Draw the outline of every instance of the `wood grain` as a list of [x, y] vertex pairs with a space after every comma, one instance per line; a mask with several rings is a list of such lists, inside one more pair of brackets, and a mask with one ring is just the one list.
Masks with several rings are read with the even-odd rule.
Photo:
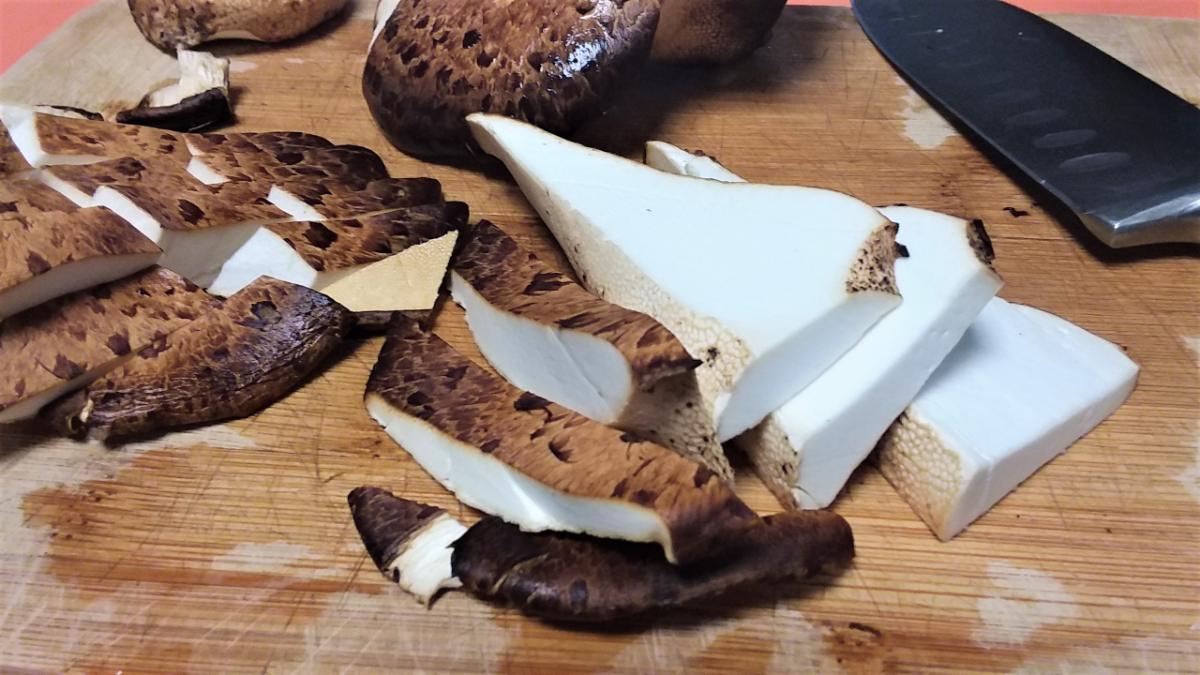
[[[50, 439], [29, 428], [0, 430], [0, 668], [97, 671], [308, 671], [404, 669], [429, 671], [560, 672], [609, 671], [830, 672], [1100, 669], [1190, 671], [1199, 662], [1200, 552], [1200, 268], [1195, 249], [1164, 247], [1118, 254], [1098, 247], [1006, 176], [923, 105], [876, 54], [844, 8], [788, 8], [769, 48], [740, 65], [709, 72], [650, 68], [582, 138], [633, 154], [648, 137], [706, 150], [749, 179], [843, 189], [874, 203], [902, 202], [985, 219], [995, 240], [1007, 298], [1048, 309], [1126, 347], [1143, 368], [1139, 386], [1125, 407], [950, 543], [939, 543], [874, 470], [861, 469], [835, 507], [855, 528], [859, 558], [842, 576], [747, 593], [596, 632], [544, 624], [460, 595], [448, 595], [427, 612], [375, 572], [352, 527], [344, 495], [357, 484], [374, 483], [474, 519], [382, 433], [361, 407], [362, 389], [380, 340], [352, 343], [330, 366], [282, 402], [249, 420], [106, 448]], [[217, 50], [234, 58], [239, 130], [297, 129], [379, 149], [396, 176], [433, 175], [460, 199], [550, 260], [563, 260], [504, 171], [423, 164], [389, 149], [366, 112], [358, 82], [370, 29], [362, 8], [306, 39], [272, 48], [227, 44]], [[103, 72], [100, 64], [143, 50], [133, 37], [105, 38], [126, 19], [117, 0], [53, 37], [30, 63], [0, 79], [0, 97], [96, 105], [131, 94], [125, 72]], [[1200, 100], [1200, 23], [1070, 16], [1060, 22], [1192, 101]], [[458, 310], [451, 306], [438, 321], [438, 332], [477, 358]], [[766, 490], [743, 469], [738, 491], [760, 512], [777, 509]], [[79, 61], [74, 44], [94, 44], [102, 57]]]

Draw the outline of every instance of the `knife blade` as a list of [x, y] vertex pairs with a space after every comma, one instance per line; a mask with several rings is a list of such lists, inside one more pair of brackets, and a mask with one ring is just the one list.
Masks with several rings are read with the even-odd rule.
[[1162, 242], [1200, 242], [1200, 111], [1196, 107], [1055, 24], [998, 0], [851, 0], [860, 26], [882, 54], [943, 112], [953, 116], [1072, 210], [1093, 234], [1111, 247], [1123, 247]]

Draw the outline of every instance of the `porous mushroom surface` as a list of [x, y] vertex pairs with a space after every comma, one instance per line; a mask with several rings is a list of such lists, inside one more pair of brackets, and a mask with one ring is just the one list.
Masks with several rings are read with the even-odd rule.
[[473, 115], [467, 118], [482, 149], [502, 160], [562, 247], [585, 286], [606, 300], [650, 315], [665, 325], [702, 364], [696, 372], [721, 442], [753, 426], [805, 387], [900, 301], [894, 278], [894, 261], [903, 251], [895, 244], [896, 226], [874, 209], [853, 197], [823, 189], [728, 183], [671, 175], [623, 158], [575, 144], [526, 124], [494, 115]]
[[354, 315], [327, 297], [304, 287], [264, 277], [176, 331], [154, 339], [127, 362], [79, 392], [57, 403], [48, 415], [65, 431], [97, 439], [148, 433], [250, 415], [278, 400], [303, 380], [337, 348], [352, 326]]
[[514, 523], [527, 531], [559, 530], [659, 544], [673, 563], [715, 555], [731, 536], [759, 520], [714, 472], [665, 448], [592, 421], [533, 394], [519, 390], [470, 361], [434, 335], [421, 330], [412, 322], [397, 316], [389, 328], [388, 336], [367, 386], [366, 409], [419, 464], [463, 502]]
[[786, 4], [786, 0], [663, 0], [660, 19], [654, 38], [652, 56], [655, 60], [691, 64], [721, 64], [747, 56], [766, 42], [773, 27]]
[[135, 23], [144, 36], [154, 45], [167, 50], [192, 47], [208, 41], [223, 39], [243, 39], [267, 42], [276, 42], [300, 36], [339, 13], [348, 0], [129, 0], [129, 7]]
[[1051, 313], [995, 298], [989, 302], [958, 344], [884, 436], [875, 457], [881, 472], [941, 540], [951, 539], [1045, 464], [1113, 413], [1133, 391], [1139, 368], [1119, 347]]
[[491, 112], [518, 118], [558, 133], [569, 133], [585, 120], [601, 111], [619, 85], [634, 75], [649, 54], [658, 15], [658, 0], [515, 0], [503, 2], [462, 2], [458, 0], [399, 1], [382, 21], [370, 48], [363, 76], [363, 91], [372, 114], [388, 138], [405, 152], [421, 155], [463, 155], [470, 151], [471, 137], [462, 119], [472, 112]]
[[0, 323], [0, 410], [0, 422], [11, 422], [33, 416], [45, 405], [62, 395], [85, 386], [130, 358], [138, 351], [215, 307], [218, 301], [170, 270], [154, 267], [111, 283], [72, 293], [23, 312]]
[[663, 325], [647, 315], [614, 305], [593, 295], [560, 271], [555, 271], [489, 221], [477, 223], [451, 269], [451, 294], [465, 310], [475, 341], [486, 358], [513, 385], [543, 397], [601, 423], [645, 436], [705, 465], [726, 480], [732, 480], [732, 471], [717, 440], [711, 418], [704, 410], [693, 370], [699, 364]]
[[124, 277], [154, 264], [161, 253], [159, 247], [114, 213], [104, 208], [89, 208], [65, 212], [46, 212], [23, 215], [0, 214], [0, 320], [60, 296]]

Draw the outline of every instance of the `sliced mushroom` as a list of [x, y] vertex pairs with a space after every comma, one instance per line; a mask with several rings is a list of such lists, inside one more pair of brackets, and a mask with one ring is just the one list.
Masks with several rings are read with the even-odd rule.
[[555, 530], [660, 544], [671, 562], [695, 560], [717, 554], [730, 538], [759, 519], [715, 473], [662, 447], [589, 420], [533, 394], [522, 391], [477, 366], [434, 335], [421, 330], [412, 322], [397, 316], [389, 328], [389, 335], [367, 385], [366, 409], [416, 461], [463, 502], [518, 524], [527, 531]]
[[159, 247], [114, 213], [101, 207], [68, 212], [7, 216], [0, 213], [0, 320], [60, 296], [121, 278], [154, 264], [161, 252]]
[[397, 498], [381, 488], [363, 486], [348, 493], [347, 499], [355, 525], [369, 554], [381, 572], [427, 606], [441, 590], [461, 587], [453, 574], [451, 566], [452, 544], [466, 532], [466, 528], [442, 509]]
[[10, 178], [0, 181], [0, 219], [19, 217], [31, 217], [47, 213], [67, 213], [80, 210], [79, 205], [48, 186], [32, 180]]
[[243, 39], [267, 42], [277, 42], [300, 36], [339, 13], [348, 0], [128, 0], [134, 21], [147, 40], [163, 49], [189, 48], [208, 41], [224, 39]]
[[136, 352], [214, 308], [216, 300], [178, 275], [163, 268], [155, 267], [114, 282], [74, 293], [35, 307], [0, 323], [0, 424], [32, 417], [51, 400], [87, 385], [127, 360]]
[[553, 533], [527, 533], [495, 517], [486, 517], [465, 531], [443, 510], [399, 498], [380, 488], [359, 487], [348, 497], [358, 532], [380, 571], [423, 600], [439, 589], [462, 586], [479, 597], [505, 602], [528, 614], [558, 620], [600, 621], [683, 604], [749, 584], [800, 578], [845, 566], [854, 555], [853, 535], [846, 521], [832, 512], [791, 512], [766, 517], [745, 532], [720, 556], [685, 567], [669, 564], [656, 546]]
[[282, 181], [273, 185], [267, 198], [268, 202], [282, 210], [296, 220], [320, 220], [359, 217], [396, 209], [441, 202], [443, 198], [440, 182], [431, 178], [388, 178], [373, 180], [361, 185], [348, 184], [340, 179], [324, 180], [318, 178]]
[[148, 94], [138, 107], [117, 113], [114, 120], [119, 123], [136, 124], [187, 132], [197, 131], [224, 123], [233, 117], [229, 96], [229, 60], [208, 53], [181, 49], [177, 52], [181, 75], [179, 81]]
[[472, 112], [492, 112], [521, 119], [558, 133], [568, 133], [606, 106], [615, 89], [637, 71], [648, 56], [658, 15], [658, 0], [515, 0], [508, 2], [462, 2], [458, 0], [399, 1], [387, 16], [377, 15], [377, 35], [370, 48], [363, 76], [363, 91], [373, 116], [388, 138], [404, 151], [420, 155], [464, 155], [470, 150], [471, 138], [463, 118]]
[[352, 325], [354, 315], [327, 297], [304, 287], [264, 277], [177, 331], [157, 338], [139, 351], [130, 361], [53, 407], [48, 414], [55, 426], [69, 433], [100, 439], [162, 431], [189, 425], [251, 415], [278, 400], [302, 381], [339, 346]]
[[[294, 144], [290, 138], [278, 138], [262, 133], [254, 140], [238, 140], [216, 145], [205, 144], [207, 150], [194, 156], [188, 170], [209, 185], [232, 180], [284, 181], [308, 178], [338, 179], [363, 185], [370, 181], [388, 178], [387, 168], [375, 152], [366, 148], [350, 145], [309, 148], [299, 147], [307, 139], [300, 139]], [[198, 144], [189, 140], [189, 145], [195, 148]]]
[[787, 0], [663, 0], [660, 19], [654, 38], [652, 56], [655, 60], [691, 64], [720, 64], [742, 58], [764, 45]]
[[0, 124], [0, 178], [6, 178], [31, 171], [32, 167], [25, 159], [9, 134], [7, 128], [4, 124]]
[[489, 362], [513, 385], [553, 401], [598, 422], [641, 435], [701, 463], [728, 481], [734, 477], [704, 406], [693, 369], [699, 364], [669, 331], [651, 317], [614, 305], [596, 297], [559, 271], [553, 270], [488, 221], [480, 222], [459, 254], [451, 274], [451, 293], [464, 310], [476, 343]]
[[28, 164], [37, 167], [66, 164], [85, 164], [128, 156], [153, 157], [163, 160], [171, 160], [185, 166], [191, 157], [183, 134], [144, 126], [115, 124], [99, 120], [44, 112], [45, 108], [36, 109], [29, 107], [0, 104], [0, 119], [8, 130], [10, 136]]

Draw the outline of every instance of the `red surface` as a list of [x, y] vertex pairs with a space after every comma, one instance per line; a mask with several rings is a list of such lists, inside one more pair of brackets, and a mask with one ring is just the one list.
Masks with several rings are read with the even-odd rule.
[[[76, 11], [89, 4], [93, 0], [0, 0], [0, 73], [4, 70]], [[1200, 19], [1200, 0], [1010, 0], [1015, 4], [1037, 12], [1118, 14], [1174, 17]], [[789, 0], [794, 4], [847, 5], [849, 0]]]

